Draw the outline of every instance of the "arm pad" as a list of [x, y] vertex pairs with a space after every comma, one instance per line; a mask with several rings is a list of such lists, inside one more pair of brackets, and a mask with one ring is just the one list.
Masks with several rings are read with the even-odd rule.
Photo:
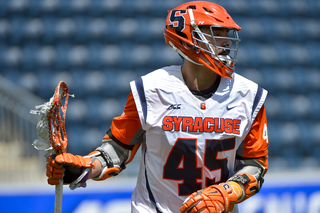
[[237, 183], [241, 186], [242, 190], [242, 196], [238, 199], [236, 203], [239, 203], [258, 193], [264, 181], [263, 175], [265, 174], [265, 169], [261, 163], [254, 159], [245, 159], [237, 161], [236, 170], [238, 171], [226, 181], [228, 182], [233, 181]]
[[118, 175], [121, 171], [125, 169], [125, 164], [130, 157], [131, 153], [131, 151], [122, 147], [114, 141], [110, 139], [106, 140], [104, 140], [102, 145], [100, 147], [96, 148], [97, 153], [95, 157], [97, 159], [101, 162], [102, 169], [100, 174], [96, 177], [92, 178], [94, 180], [99, 181], [104, 180], [110, 177]]

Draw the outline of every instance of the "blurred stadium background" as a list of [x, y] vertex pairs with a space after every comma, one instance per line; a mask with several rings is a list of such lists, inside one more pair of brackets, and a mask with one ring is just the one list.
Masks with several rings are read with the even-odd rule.
[[[111, 123], [112, 118], [121, 114], [129, 91], [129, 82], [159, 67], [174, 64], [181, 64], [181, 58], [164, 43], [163, 30], [167, 11], [187, 1], [178, 0], [0, 0], [0, 206], [13, 202], [27, 203], [34, 212], [44, 212], [40, 205], [43, 193], [53, 195], [53, 188], [46, 185], [44, 152], [37, 151], [31, 145], [37, 137], [35, 127], [39, 117], [29, 113], [34, 107], [48, 101], [59, 81], [63, 80], [68, 84], [70, 93], [75, 94], [75, 98], [70, 98], [67, 112], [66, 127], [69, 139], [68, 152], [85, 155], [94, 147], [100, 145], [101, 140]], [[243, 29], [240, 33], [241, 42], [236, 72], [258, 83], [269, 91], [266, 106], [268, 121], [270, 148], [270, 170], [266, 177], [266, 187], [261, 196], [254, 197], [256, 203], [249, 202], [245, 208], [247, 213], [306, 213], [320, 213], [320, 177], [320, 0], [214, 0], [224, 6], [234, 19]], [[95, 187], [96, 183], [90, 182], [92, 188], [108, 188], [111, 184], [129, 185], [123, 199], [128, 199], [138, 171], [139, 154], [127, 169], [115, 180], [106, 181]], [[71, 200], [80, 192], [68, 192], [64, 206], [72, 206], [63, 212], [83, 212], [76, 206], [92, 198], [81, 197], [76, 201]], [[106, 210], [110, 207], [97, 208], [90, 201], [86, 208], [90, 207], [92, 212], [124, 212], [127, 210]], [[309, 183], [306, 192], [303, 182]], [[115, 191], [110, 197], [117, 198]], [[80, 189], [83, 194], [90, 191]], [[48, 202], [52, 205], [53, 197]]]

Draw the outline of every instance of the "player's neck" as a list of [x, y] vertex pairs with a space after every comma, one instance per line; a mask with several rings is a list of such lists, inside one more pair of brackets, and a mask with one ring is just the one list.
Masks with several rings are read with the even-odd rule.
[[190, 63], [185, 61], [181, 69], [184, 80], [189, 89], [196, 91], [201, 91], [206, 90], [213, 86], [217, 79], [218, 79], [218, 75], [211, 70], [207, 68], [204, 66], [200, 66]]

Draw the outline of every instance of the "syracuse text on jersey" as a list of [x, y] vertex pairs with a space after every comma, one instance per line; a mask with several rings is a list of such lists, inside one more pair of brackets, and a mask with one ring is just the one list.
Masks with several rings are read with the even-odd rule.
[[239, 135], [240, 131], [239, 129], [240, 127], [241, 120], [228, 118], [196, 117], [195, 118], [187, 116], [166, 116], [163, 118], [162, 125], [163, 123], [162, 128], [164, 131], [172, 131], [195, 132], [204, 132], [231, 133]]

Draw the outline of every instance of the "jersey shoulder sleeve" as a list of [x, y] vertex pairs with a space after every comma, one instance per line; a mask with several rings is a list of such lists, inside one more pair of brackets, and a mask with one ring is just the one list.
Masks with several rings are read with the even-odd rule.
[[125, 145], [133, 145], [137, 144], [143, 141], [138, 141], [136, 140], [140, 138], [139, 136], [143, 133], [140, 128], [141, 126], [136, 106], [133, 97], [131, 90], [128, 96], [127, 102], [123, 112], [121, 116], [115, 117], [112, 122], [109, 133], [107, 133], [104, 137], [104, 139], [110, 139], [110, 137], [114, 137], [118, 142], [120, 142]]
[[[245, 158], [255, 158], [267, 157], [268, 153], [268, 147], [269, 143], [268, 136], [267, 121], [265, 109], [263, 105], [257, 115], [252, 125], [250, 130], [246, 136], [241, 146], [243, 146], [238, 150], [237, 154]], [[263, 165], [266, 166], [268, 165]]]
[[185, 89], [185, 87], [182, 80], [182, 76], [180, 70], [182, 66], [167, 66], [169, 67], [164, 67], [149, 73], [150, 74], [145, 75], [134, 81], [130, 82], [130, 85], [133, 97], [135, 103], [142, 127], [144, 130], [148, 130], [154, 119], [159, 113], [158, 112], [162, 111], [164, 106], [162, 103], [161, 96], [160, 98], [159, 93], [170, 94]]
[[250, 115], [247, 116], [250, 118], [250, 122], [253, 123], [258, 113], [262, 107], [266, 99], [268, 93], [265, 89], [261, 87], [256, 83], [236, 73], [235, 72], [233, 79], [232, 79], [234, 82], [232, 91], [235, 91], [236, 94], [232, 94], [241, 100], [245, 99], [247, 103], [249, 103], [249, 106], [248, 104], [250, 114]]

